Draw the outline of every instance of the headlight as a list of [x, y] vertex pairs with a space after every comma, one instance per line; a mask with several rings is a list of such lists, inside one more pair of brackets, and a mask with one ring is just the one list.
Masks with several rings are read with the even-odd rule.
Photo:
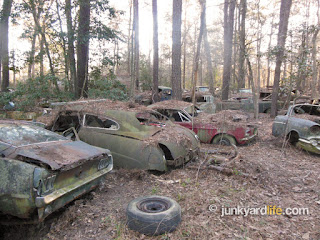
[[313, 146], [317, 146], [318, 144], [317, 140], [310, 140], [310, 142]]
[[112, 156], [109, 156], [106, 158], [101, 159], [98, 165], [98, 170], [100, 170], [108, 167], [112, 162]]
[[195, 137], [197, 141], [200, 141], [198, 136], [199, 135], [195, 134]]

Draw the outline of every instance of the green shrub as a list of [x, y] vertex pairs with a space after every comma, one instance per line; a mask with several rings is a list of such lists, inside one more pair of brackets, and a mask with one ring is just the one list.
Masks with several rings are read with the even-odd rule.
[[122, 101], [128, 99], [127, 91], [126, 90], [126, 86], [124, 85], [120, 82], [116, 80], [98, 79], [99, 80], [89, 82], [89, 88], [88, 92], [89, 98], [105, 98], [113, 100], [118, 100]]
[[47, 75], [42, 77], [37, 77], [33, 79], [28, 79], [24, 82], [19, 82], [14, 92], [4, 92], [0, 94], [0, 103], [2, 106], [6, 105], [10, 101], [14, 101], [17, 110], [21, 110], [23, 111], [32, 109], [40, 104], [43, 104], [49, 101], [68, 101], [72, 99], [73, 94], [68, 92], [58, 91], [56, 89], [52, 84], [53, 78], [57, 78], [51, 75]]

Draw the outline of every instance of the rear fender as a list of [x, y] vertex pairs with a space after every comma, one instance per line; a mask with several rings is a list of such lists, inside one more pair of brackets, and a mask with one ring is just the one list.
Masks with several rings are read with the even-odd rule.
[[16, 160], [9, 159], [5, 158], [1, 158], [0, 161], [0, 212], [7, 214], [13, 215], [22, 218], [29, 218], [35, 208], [33, 186], [33, 176], [34, 170], [36, 166]]

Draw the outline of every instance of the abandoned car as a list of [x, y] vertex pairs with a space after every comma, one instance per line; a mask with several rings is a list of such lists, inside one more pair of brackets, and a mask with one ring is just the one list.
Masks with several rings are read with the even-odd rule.
[[0, 167], [0, 207], [1, 219], [7, 223], [13, 222], [30, 223], [40, 222], [53, 212], [75, 199], [95, 188], [106, 175], [113, 167], [113, 160], [109, 150], [94, 147], [80, 141], [72, 141], [62, 136], [30, 123], [5, 120], [0, 120], [0, 148], [1, 152]]
[[[202, 143], [208, 143], [222, 144], [227, 145], [235, 144], [243, 145], [255, 139], [257, 135], [257, 129], [255, 126], [241, 122], [242, 113], [241, 116], [229, 111], [221, 112], [218, 114], [207, 114], [202, 112], [192, 110], [192, 104], [190, 104], [178, 101], [167, 101], [150, 105], [149, 108], [153, 109], [167, 117], [175, 123], [194, 131], [197, 135]], [[223, 115], [228, 112], [226, 119]], [[196, 116], [192, 119], [191, 115]]]
[[62, 132], [71, 127], [76, 128], [76, 135], [83, 141], [89, 144], [96, 146], [110, 149], [114, 159], [114, 165], [118, 167], [133, 169], [142, 169], [162, 171], [166, 171], [168, 166], [180, 166], [192, 159], [197, 158], [199, 149], [199, 142], [193, 132], [184, 128], [171, 124], [171, 126], [155, 122], [151, 122], [147, 123], [139, 121], [137, 117], [138, 112], [131, 112], [120, 110], [106, 110], [101, 114], [95, 114], [87, 112], [80, 112], [76, 110], [69, 110], [65, 111], [60, 111], [54, 122], [47, 128], [57, 132]]
[[315, 153], [320, 154], [320, 105], [304, 104], [297, 104], [289, 107], [286, 115], [280, 115], [275, 118], [272, 128], [272, 134], [277, 137], [282, 136], [287, 138], [289, 142], [300, 147], [305, 150]]
[[[228, 100], [220, 101], [216, 101], [215, 103], [216, 107], [216, 111], [229, 110], [240, 110], [248, 112], [253, 112], [254, 110], [254, 105], [253, 98], [249, 98], [247, 97], [243, 98], [239, 97], [235, 97], [235, 98]], [[271, 101], [264, 101], [260, 100], [258, 101], [259, 113], [270, 113], [271, 109]]]

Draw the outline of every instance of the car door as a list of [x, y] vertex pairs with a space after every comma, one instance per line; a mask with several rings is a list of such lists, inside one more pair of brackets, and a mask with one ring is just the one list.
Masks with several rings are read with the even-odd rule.
[[125, 134], [121, 133], [121, 127], [119, 123], [115, 120], [107, 117], [102, 117], [89, 114], [85, 114], [82, 126], [79, 132], [79, 136], [81, 140], [89, 144], [99, 147], [109, 149], [112, 153], [114, 161], [114, 165], [119, 167], [128, 168], [133, 168], [148, 169], [148, 157], [144, 156], [149, 152], [144, 151], [146, 147], [142, 145], [142, 141], [131, 137], [126, 136]]

